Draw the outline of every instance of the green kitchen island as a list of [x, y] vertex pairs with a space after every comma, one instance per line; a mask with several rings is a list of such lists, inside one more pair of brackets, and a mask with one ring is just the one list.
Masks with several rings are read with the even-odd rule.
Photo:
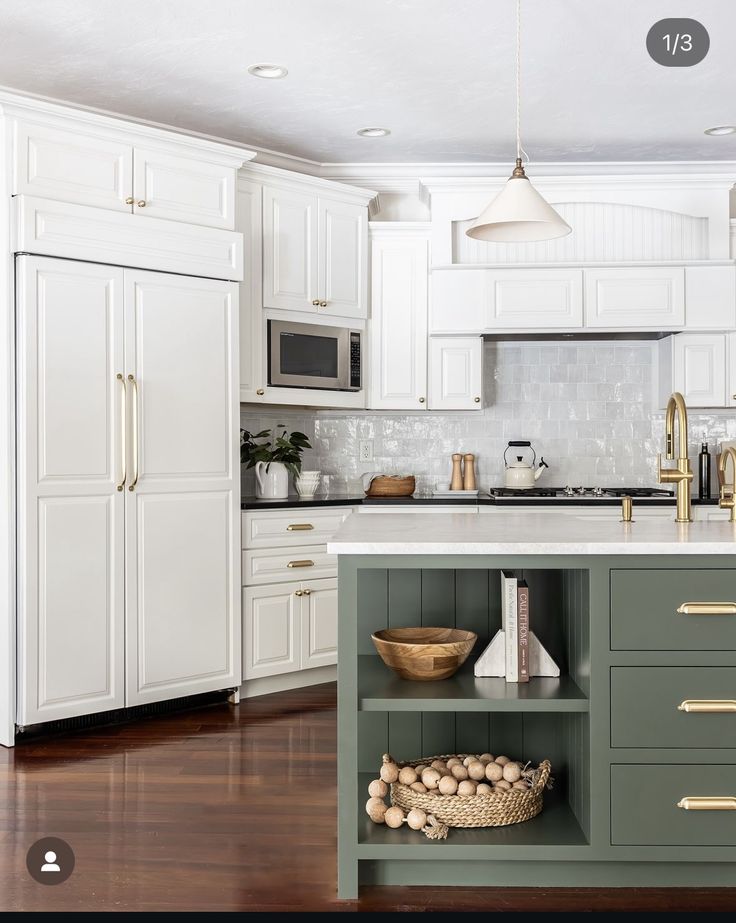
[[[725, 522], [679, 524], [665, 519], [621, 524], [612, 518], [549, 517], [518, 509], [502, 517], [466, 513], [350, 516], [327, 548], [339, 557], [338, 703], [339, 897], [355, 898], [360, 884], [543, 886], [735, 886], [736, 877], [736, 525]], [[376, 776], [385, 751], [400, 761], [445, 754], [488, 752], [531, 761], [551, 760], [555, 782], [537, 818], [502, 828], [452, 829], [445, 841], [431, 841], [419, 832], [373, 824], [365, 813], [368, 782]], [[532, 678], [528, 684], [507, 684], [504, 679], [473, 677], [473, 664], [501, 624], [500, 569], [513, 570], [530, 584], [531, 627], [561, 668], [560, 678]], [[480, 638], [463, 668], [449, 680], [425, 683], [398, 680], [373, 649], [371, 633], [384, 627], [454, 626], [475, 631]]]

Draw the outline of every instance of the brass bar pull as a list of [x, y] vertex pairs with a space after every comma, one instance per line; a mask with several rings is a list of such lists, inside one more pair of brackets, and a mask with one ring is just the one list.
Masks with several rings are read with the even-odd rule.
[[684, 602], [676, 610], [678, 614], [693, 615], [736, 615], [736, 603], [732, 602]]
[[698, 797], [689, 796], [683, 798], [677, 803], [677, 807], [686, 810], [700, 810], [727, 811], [736, 810], [736, 797], [732, 796], [724, 796]]
[[287, 567], [290, 568], [298, 568], [309, 567], [314, 566], [314, 562], [311, 560], [297, 560], [288, 562]]
[[138, 386], [135, 377], [130, 373], [127, 380], [131, 382], [133, 389], [133, 400], [132, 405], [133, 409], [132, 430], [132, 455], [134, 462], [134, 471], [133, 478], [129, 486], [129, 491], [134, 491], [139, 479], [139, 451], [138, 428], [139, 400]]
[[121, 391], [121, 405], [120, 409], [121, 415], [121, 479], [116, 488], [118, 492], [123, 492], [126, 480], [127, 450], [126, 443], [127, 421], [127, 409], [126, 405], [127, 401], [126, 384], [123, 374], [119, 373], [116, 376], [116, 380], [120, 382], [122, 386]]
[[716, 713], [720, 714], [731, 713], [736, 713], [736, 700], [704, 700], [696, 699], [694, 700], [683, 700], [677, 707], [678, 711], [693, 713]]
[[287, 525], [287, 531], [309, 531], [314, 529], [313, 524], [309, 523], [296, 523]]

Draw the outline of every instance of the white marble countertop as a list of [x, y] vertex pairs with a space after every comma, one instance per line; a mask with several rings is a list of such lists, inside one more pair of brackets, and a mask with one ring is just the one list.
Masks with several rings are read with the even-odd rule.
[[736, 524], [721, 521], [678, 524], [672, 519], [644, 519], [627, 525], [606, 514], [597, 518], [568, 515], [556, 517], [519, 509], [502, 516], [480, 516], [474, 513], [424, 514], [420, 517], [412, 514], [351, 515], [328, 544], [328, 552], [339, 555], [473, 555], [529, 555], [574, 555], [685, 554], [736, 555]]

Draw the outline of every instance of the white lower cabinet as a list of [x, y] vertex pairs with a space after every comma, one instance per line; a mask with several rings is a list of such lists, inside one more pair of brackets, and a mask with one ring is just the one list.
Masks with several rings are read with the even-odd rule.
[[337, 661], [337, 580], [333, 579], [288, 583], [277, 586], [248, 587], [243, 590], [243, 680], [249, 680], [323, 666], [334, 665]]

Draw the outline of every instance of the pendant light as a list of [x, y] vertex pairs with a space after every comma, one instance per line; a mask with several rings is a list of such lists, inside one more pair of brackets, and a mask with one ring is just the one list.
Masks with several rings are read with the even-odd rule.
[[480, 240], [496, 242], [529, 242], [547, 240], [565, 236], [573, 230], [532, 185], [525, 173], [522, 161], [523, 153], [528, 163], [528, 157], [521, 144], [520, 119], [520, 94], [521, 0], [517, 0], [516, 63], [516, 130], [517, 152], [516, 165], [505, 186], [487, 206], [466, 232], [467, 236]]

